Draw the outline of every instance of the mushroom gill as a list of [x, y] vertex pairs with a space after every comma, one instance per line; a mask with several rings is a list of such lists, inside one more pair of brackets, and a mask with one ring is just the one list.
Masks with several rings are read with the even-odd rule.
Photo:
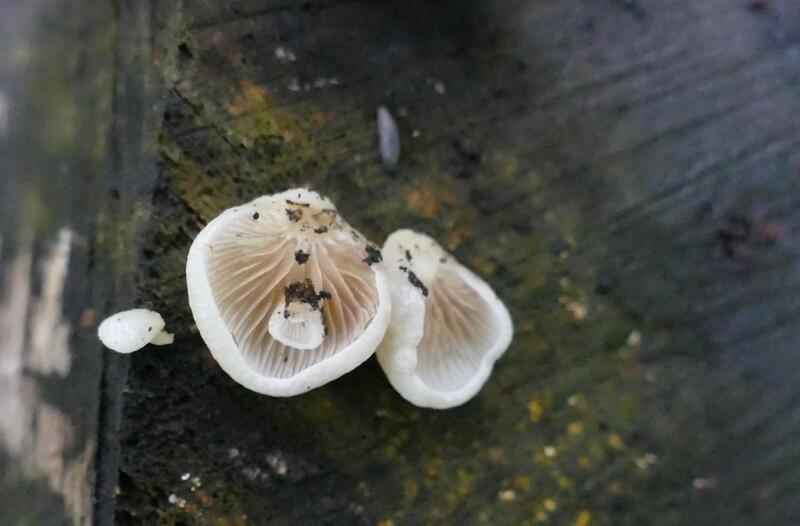
[[507, 350], [513, 331], [512, 321], [506, 308], [486, 283], [446, 252], [431, 237], [409, 230], [399, 230], [389, 236], [383, 247], [390, 284], [393, 307], [391, 322], [385, 339], [378, 351], [378, 359], [393, 386], [402, 396], [416, 405], [438, 408], [452, 407], [464, 403], [477, 393], [488, 378], [494, 363]]
[[[264, 196], [248, 204], [228, 210], [209, 224], [194, 241], [187, 264], [187, 279], [193, 311], [201, 333], [215, 357], [231, 376], [241, 383], [244, 376], [251, 389], [268, 394], [287, 396], [317, 387], [352, 369], [370, 356], [383, 335], [388, 319], [389, 301], [382, 267], [371, 263], [370, 255], [374, 248], [341, 218], [330, 200], [306, 189], [295, 189], [271, 196]], [[231, 341], [218, 332], [225, 330]]]

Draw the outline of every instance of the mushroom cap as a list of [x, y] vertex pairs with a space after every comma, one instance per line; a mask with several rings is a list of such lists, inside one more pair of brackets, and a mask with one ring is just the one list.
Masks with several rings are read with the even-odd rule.
[[253, 391], [273, 396], [294, 396], [320, 386], [352, 370], [371, 356], [384, 336], [390, 317], [389, 286], [378, 250], [340, 217], [331, 201], [308, 189], [291, 189], [278, 194], [260, 197], [249, 203], [226, 210], [206, 226], [193, 241], [187, 260], [187, 283], [190, 305], [198, 330], [217, 362], [235, 381]]
[[102, 343], [110, 349], [120, 353], [132, 353], [151, 343], [155, 345], [171, 344], [173, 340], [173, 335], [164, 332], [165, 322], [159, 313], [146, 309], [133, 309], [114, 314], [102, 321], [98, 328], [98, 336]]
[[403, 228], [390, 235], [383, 246], [383, 255], [390, 282], [393, 308], [390, 325], [385, 338], [377, 352], [378, 360], [393, 387], [407, 400], [418, 406], [442, 409], [461, 405], [473, 397], [487, 381], [495, 361], [507, 350], [513, 335], [513, 324], [507, 309], [488, 284], [446, 252], [437, 242], [428, 236]]

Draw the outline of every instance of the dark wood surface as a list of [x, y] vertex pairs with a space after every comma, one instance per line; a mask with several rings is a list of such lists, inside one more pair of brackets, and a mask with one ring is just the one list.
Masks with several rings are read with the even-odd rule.
[[[4, 329], [27, 317], [21, 344], [2, 335], [0, 366], [35, 354], [36, 308], [20, 307], [41, 299], [59, 235], [67, 227], [71, 249], [63, 302], [54, 302], [69, 331], [69, 372], [59, 373], [55, 342], [46, 369], [5, 367], [1, 385], [19, 409], [48, 417], [22, 428], [28, 436], [66, 436], [46, 460], [1, 442], [0, 524], [340, 524], [791, 525], [800, 521], [800, 322], [800, 214], [800, 7], [793, 0], [729, 0], [337, 1], [122, 2], [79, 10], [50, 4], [12, 11], [27, 23], [2, 38], [29, 51], [0, 57], [0, 89], [11, 100], [11, 124], [0, 139], [2, 243], [0, 314]], [[219, 370], [196, 331], [187, 305], [183, 269], [189, 244], [203, 224], [227, 207], [294, 185], [308, 185], [331, 196], [346, 220], [379, 244], [394, 228], [413, 227], [433, 235], [490, 283], [509, 306], [516, 325], [515, 341], [478, 397], [459, 409], [437, 411], [414, 408], [394, 393], [374, 360], [323, 388], [297, 398], [273, 399], [247, 391]], [[111, 311], [138, 304], [163, 312], [177, 344], [121, 357], [103, 351], [94, 339], [95, 322]], [[396, 169], [386, 171], [378, 158], [374, 110], [383, 103], [400, 125], [402, 152]], [[31, 286], [12, 287], [28, 274]]]

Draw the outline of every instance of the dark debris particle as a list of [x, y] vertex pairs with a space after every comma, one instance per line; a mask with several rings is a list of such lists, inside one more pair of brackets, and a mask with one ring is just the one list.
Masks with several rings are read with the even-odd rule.
[[404, 272], [407, 272], [408, 270], [409, 269], [405, 266], [399, 266], [398, 269]]
[[254, 220], [258, 220], [260, 216], [261, 215], [257, 212], [255, 212], [252, 217], [253, 217]]
[[288, 319], [290, 314], [289, 313], [288, 309], [284, 309], [283, 314], [284, 319]]
[[301, 210], [287, 208], [286, 211], [288, 217], [290, 221], [297, 222], [302, 218], [303, 214]]
[[299, 302], [309, 304], [314, 311], [320, 308], [320, 300], [326, 299], [330, 298], [330, 294], [324, 291], [317, 293], [311, 279], [305, 279], [304, 281], [293, 282], [286, 286], [284, 290], [285, 302], [287, 306], [292, 302]]
[[148, 332], [151, 332], [152, 330], [152, 326], [148, 326]]
[[413, 271], [408, 271], [408, 279], [411, 284], [416, 287], [420, 289], [423, 295], [427, 297], [429, 292], [427, 288], [415, 274]]
[[751, 220], [744, 216], [733, 214], [727, 216], [727, 225], [717, 230], [717, 237], [721, 242], [723, 253], [730, 258], [734, 256], [738, 247], [748, 241], [751, 235], [753, 225]]
[[640, 3], [636, 0], [614, 0], [614, 2], [618, 4], [627, 12], [631, 14], [635, 19], [640, 20], [644, 20], [647, 14], [645, 10]]
[[288, 200], [285, 200], [287, 204], [294, 206], [303, 207], [307, 207], [311, 206], [307, 203], [304, 203], [292, 201], [287, 199]]
[[310, 255], [302, 250], [297, 250], [294, 255], [295, 259], [296, 262], [300, 265], [305, 264], [308, 260]]
[[368, 244], [365, 248], [366, 250], [366, 257], [362, 261], [370, 265], [382, 261], [382, 255], [380, 250], [373, 246]]
[[749, 8], [751, 11], [758, 12], [765, 11], [769, 8], [769, 4], [767, 0], [751, 0], [749, 4]]
[[439, 259], [439, 263], [442, 264], [446, 263], [447, 262], [447, 258], [446, 257], [442, 257]]
[[407, 261], [411, 261], [413, 259], [411, 254], [409, 250], [405, 250], [405, 257]]
[[326, 226], [322, 226], [315, 229], [314, 230], [315, 233], [318, 234], [322, 234], [328, 232], [328, 227]]

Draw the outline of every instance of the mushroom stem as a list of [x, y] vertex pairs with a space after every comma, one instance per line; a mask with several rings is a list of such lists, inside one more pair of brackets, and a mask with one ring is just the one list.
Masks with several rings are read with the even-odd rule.
[[319, 347], [324, 339], [325, 331], [321, 308], [305, 302], [293, 301], [285, 303], [283, 308], [275, 309], [268, 323], [268, 329], [271, 336], [283, 344], [299, 350], [310, 350]]
[[150, 344], [158, 346], [167, 345], [171, 345], [174, 341], [174, 334], [166, 332], [165, 330], [161, 330], [150, 342]]

